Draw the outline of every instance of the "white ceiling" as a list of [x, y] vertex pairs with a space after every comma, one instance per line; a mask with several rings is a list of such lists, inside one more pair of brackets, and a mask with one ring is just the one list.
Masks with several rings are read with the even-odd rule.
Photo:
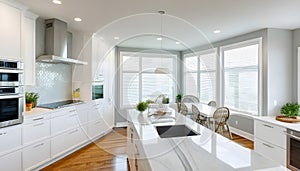
[[[51, 0], [17, 0], [21, 3], [29, 7], [29, 9], [44, 18], [57, 18], [67, 22], [70, 28], [86, 32], [95, 32], [107, 25], [123, 17], [139, 14], [152, 13], [159, 16], [156, 11], [164, 10], [168, 13], [165, 16], [177, 18], [179, 24], [175, 25], [170, 22], [163, 23], [165, 32], [173, 32], [171, 38], [181, 42], [189, 47], [193, 47], [210, 42], [214, 42], [260, 29], [265, 28], [274, 28], [293, 29], [300, 28], [300, 0], [183, 0], [88, 0], [62, 0], [63, 5], [54, 5]], [[160, 17], [156, 17], [155, 21], [149, 20], [146, 16], [143, 23], [134, 24], [130, 22], [121, 22], [117, 29], [110, 27], [115, 32], [108, 34], [111, 36], [118, 36], [121, 38], [122, 46], [131, 46], [153, 48], [157, 47], [157, 43], [153, 43], [153, 37], [149, 36], [142, 38], [137, 38], [136, 35], [132, 35], [133, 39], [126, 42], [125, 39], [132, 38], [125, 33], [134, 30], [138, 30], [140, 36], [142, 26], [153, 27], [158, 35], [160, 31]], [[165, 42], [165, 48], [174, 50], [178, 48], [174, 44]], [[187, 25], [191, 29], [198, 30], [197, 35], [192, 36], [191, 32], [187, 29]], [[81, 17], [83, 21], [78, 23], [73, 20], [74, 17]], [[212, 32], [218, 28], [222, 31], [219, 35]], [[149, 32], [145, 30], [145, 34], [149, 34]], [[186, 26], [181, 26], [184, 22]], [[123, 30], [123, 27], [128, 28]], [[167, 36], [167, 33], [163, 33]]]

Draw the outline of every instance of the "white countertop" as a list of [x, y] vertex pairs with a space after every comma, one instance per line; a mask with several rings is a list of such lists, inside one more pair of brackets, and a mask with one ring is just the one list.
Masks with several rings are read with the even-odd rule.
[[47, 112], [51, 112], [54, 110], [52, 109], [43, 108], [35, 107], [37, 108], [32, 108], [32, 110], [30, 111], [25, 111], [25, 117], [27, 118], [42, 114], [49, 113]]
[[294, 123], [289, 123], [278, 121], [274, 118], [277, 116], [258, 116], [260, 117], [255, 117], [254, 119], [266, 122], [277, 125], [283, 127], [297, 131], [299, 131], [300, 133], [300, 122]]
[[[263, 157], [255, 152], [240, 145], [196, 123], [190, 119], [180, 114], [174, 114], [170, 118], [164, 116], [165, 121], [175, 116], [174, 121], [159, 123], [159, 119], [147, 116], [147, 114], [141, 114], [135, 110], [128, 110], [128, 120], [132, 121], [134, 128], [138, 135], [145, 154], [140, 156], [140, 159], [147, 159], [152, 171], [169, 171], [194, 170], [196, 171], [201, 170], [210, 171], [241, 170], [245, 171], [249, 170], [273, 170], [282, 171], [287, 169], [272, 161]], [[176, 124], [184, 124], [200, 134], [199, 136], [195, 136], [171, 138], [160, 138], [155, 128], [155, 125], [174, 125]], [[155, 120], [157, 124], [152, 124], [150, 123]]]

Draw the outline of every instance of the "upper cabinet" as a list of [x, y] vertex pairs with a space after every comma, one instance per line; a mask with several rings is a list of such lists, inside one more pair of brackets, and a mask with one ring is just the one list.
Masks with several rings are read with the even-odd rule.
[[36, 46], [35, 42], [36, 20], [38, 16], [30, 12], [27, 11], [23, 13], [22, 22], [22, 26], [21, 45], [21, 56], [24, 63], [24, 67], [25, 85], [35, 85], [35, 61], [36, 55], [35, 46]]
[[0, 2], [0, 38], [1, 36], [0, 43], [0, 58], [15, 60], [21, 60], [21, 21], [22, 11], [21, 9], [7, 4], [2, 2]]

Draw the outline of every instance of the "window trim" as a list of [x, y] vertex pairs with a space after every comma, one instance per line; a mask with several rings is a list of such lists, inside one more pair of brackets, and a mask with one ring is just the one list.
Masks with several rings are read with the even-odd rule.
[[221, 46], [220, 49], [220, 74], [220, 85], [221, 91], [220, 93], [221, 105], [224, 106], [225, 98], [225, 76], [224, 57], [224, 52], [228, 50], [231, 50], [244, 47], [258, 44], [258, 70], [258, 100], [258, 113], [256, 114], [240, 110], [234, 109], [231, 108], [232, 111], [236, 112], [241, 113], [252, 116], [261, 116], [262, 112], [262, 99], [262, 73], [262, 39], [264, 38], [260, 37], [258, 38], [256, 38], [240, 42], [231, 44], [225, 46]]
[[[120, 77], [119, 80], [120, 80], [119, 84], [120, 88], [119, 93], [119, 105], [121, 110], [124, 109], [130, 109], [135, 107], [132, 105], [124, 105], [123, 96], [123, 73], [134, 73], [138, 74], [139, 80], [139, 101], [143, 100], [142, 99], [142, 73], [148, 73], [142, 70], [142, 58], [159, 58], [163, 57], [170, 58], [173, 60], [173, 67], [172, 74], [171, 74], [174, 79], [175, 77], [177, 82], [178, 78], [178, 63], [179, 53], [175, 53], [171, 52], [170, 53], [164, 52], [151, 52], [129, 51], [125, 51], [121, 50], [120, 52], [119, 50], [119, 61], [120, 59], [119, 66], [119, 73]], [[139, 71], [123, 71], [123, 57], [127, 55], [134, 57], [139, 58]], [[173, 96], [175, 97], [168, 97], [174, 99], [175, 99], [178, 88], [177, 83], [174, 83], [174, 89]], [[144, 57], [138, 54], [145, 54], [148, 56]]]
[[[215, 81], [215, 95], [216, 99], [215, 99], [216, 101], [218, 96], [217, 94], [218, 80], [219, 78], [217, 77], [218, 69], [218, 56], [219, 58], [218, 52], [218, 48], [210, 48], [212, 49], [208, 49], [194, 52], [183, 54], [183, 89], [183, 93], [186, 94], [186, 81], [185, 76], [186, 78], [186, 73], [197, 73], [197, 91], [196, 95], [200, 100], [200, 81], [201, 81], [200, 77], [201, 73], [211, 72], [215, 72], [216, 76]], [[216, 66], [215, 70], [205, 70], [207, 71], [200, 70], [200, 56], [203, 55], [212, 54], [210, 53], [214, 53], [216, 57]], [[193, 57], [197, 56], [197, 70], [195, 71], [187, 71], [185, 66], [185, 62], [186, 58]]]

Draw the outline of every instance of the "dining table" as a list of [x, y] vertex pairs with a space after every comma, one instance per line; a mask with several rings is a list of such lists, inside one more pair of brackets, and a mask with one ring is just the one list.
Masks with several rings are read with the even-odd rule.
[[213, 117], [215, 110], [216, 112], [217, 107], [213, 106], [210, 106], [206, 104], [202, 103], [192, 103], [192, 107], [193, 106], [197, 108], [199, 113], [200, 113], [200, 115], [206, 118], [207, 118], [207, 124], [208, 128], [214, 129], [212, 128], [216, 127], [213, 125], [215, 124], [214, 121]]

